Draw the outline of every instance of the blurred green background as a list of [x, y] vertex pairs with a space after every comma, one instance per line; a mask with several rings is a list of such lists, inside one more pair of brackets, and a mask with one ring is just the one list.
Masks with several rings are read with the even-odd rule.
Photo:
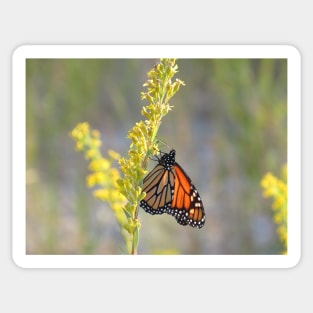
[[[287, 61], [283, 59], [180, 59], [176, 61], [180, 69], [176, 77], [186, 83], [170, 102], [175, 108], [164, 118], [158, 136], [177, 151], [177, 161], [189, 175], [201, 195], [206, 213], [206, 224], [201, 230], [178, 225], [173, 217], [168, 215], [152, 216], [141, 210], [139, 216], [141, 224], [138, 254], [280, 254], [282, 249], [272, 217], [271, 200], [263, 198], [260, 180], [268, 170], [278, 175], [283, 164], [287, 162]], [[27, 145], [26, 158], [26, 232], [28, 254], [119, 254], [124, 252], [124, 242], [114, 215], [104, 202], [93, 198], [92, 191], [86, 187], [85, 179], [88, 172], [87, 163], [82, 154], [75, 151], [75, 144], [68, 133], [80, 122], [88, 122], [92, 128], [101, 131], [103, 155], [110, 148], [126, 156], [130, 141], [126, 138], [128, 130], [141, 118], [141, 108], [146, 102], [141, 101], [140, 93], [147, 78], [146, 73], [159, 61], [148, 59], [27, 59], [26, 138]]]

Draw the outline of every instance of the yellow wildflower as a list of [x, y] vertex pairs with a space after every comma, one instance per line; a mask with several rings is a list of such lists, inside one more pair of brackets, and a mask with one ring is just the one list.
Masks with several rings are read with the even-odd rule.
[[95, 197], [101, 200], [106, 201], [109, 199], [109, 191], [106, 189], [97, 189], [99, 190], [95, 190], [93, 193]]
[[92, 130], [91, 134], [92, 136], [93, 137], [98, 139], [99, 137], [100, 139], [100, 132], [97, 130]]
[[96, 159], [91, 161], [89, 165], [89, 169], [92, 171], [96, 172], [101, 171], [105, 171], [109, 169], [111, 165], [109, 161], [108, 160], [104, 158], [99, 158], [101, 159]]
[[112, 159], [116, 160], [120, 159], [120, 154], [111, 149], [109, 151], [108, 149], [108, 154]]
[[88, 160], [94, 158], [97, 154], [98, 153], [97, 150], [92, 148], [92, 149], [87, 150], [85, 153], [85, 158]]
[[273, 197], [272, 209], [274, 213], [273, 216], [273, 220], [277, 225], [277, 231], [279, 238], [284, 245], [286, 250], [282, 253], [286, 253], [287, 249], [287, 200], [288, 196], [287, 179], [287, 165], [284, 165], [282, 169], [282, 179], [279, 179], [271, 173], [266, 173], [261, 181], [261, 185], [263, 189], [263, 197]]

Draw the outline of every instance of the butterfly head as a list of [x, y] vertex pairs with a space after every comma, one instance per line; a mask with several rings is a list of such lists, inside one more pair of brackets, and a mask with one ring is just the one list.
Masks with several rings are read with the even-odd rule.
[[169, 153], [165, 153], [159, 160], [159, 164], [163, 165], [167, 170], [169, 170], [173, 167], [175, 163], [175, 158], [176, 152], [173, 148]]

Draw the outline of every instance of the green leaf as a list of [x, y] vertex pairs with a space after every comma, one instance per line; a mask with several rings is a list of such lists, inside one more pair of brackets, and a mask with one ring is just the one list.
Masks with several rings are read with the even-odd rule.
[[123, 210], [127, 218], [132, 218], [132, 216], [130, 212], [128, 211], [123, 207]]

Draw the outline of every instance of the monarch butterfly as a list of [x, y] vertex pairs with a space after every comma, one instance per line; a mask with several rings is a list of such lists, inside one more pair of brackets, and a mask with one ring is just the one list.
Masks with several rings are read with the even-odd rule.
[[166, 213], [172, 215], [180, 225], [188, 225], [199, 228], [203, 227], [205, 220], [205, 214], [203, 204], [199, 194], [188, 175], [184, 171], [179, 164], [175, 162], [175, 151], [173, 148], [169, 153], [165, 153], [158, 159], [158, 163], [155, 167], [143, 180], [143, 190], [146, 194], [145, 198], [140, 202], [140, 206], [148, 213], [153, 215]]

